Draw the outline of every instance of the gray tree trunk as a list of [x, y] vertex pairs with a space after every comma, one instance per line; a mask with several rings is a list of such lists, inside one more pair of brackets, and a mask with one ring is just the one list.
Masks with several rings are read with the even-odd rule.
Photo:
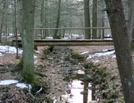
[[24, 79], [28, 82], [30, 82], [33, 86], [35, 82], [34, 77], [34, 64], [33, 51], [34, 45], [33, 36], [34, 24], [35, 8], [35, 0], [24, 0], [22, 1], [23, 5], [23, 10], [22, 14], [23, 18], [22, 27], [22, 33], [23, 49], [23, 66], [22, 75]]
[[[58, 8], [57, 17], [56, 24], [56, 28], [60, 27], [59, 26], [60, 20], [60, 13], [61, 9], [60, 11], [61, 7], [61, 0], [59, 0], [58, 3]], [[57, 29], [56, 29], [54, 33], [54, 34], [53, 38], [56, 39], [57, 39], [57, 37], [58, 29]]]
[[[41, 3], [41, 11], [40, 18], [41, 28], [45, 27], [44, 26], [44, 22], [45, 18], [44, 15], [45, 17], [44, 12], [44, 2], [46, 1], [42, 0]], [[44, 36], [44, 30], [42, 30], [40, 31], [42, 35], [41, 36], [42, 39], [46, 38]]]
[[[4, 16], [4, 12], [2, 15], [0, 28], [0, 42], [2, 42], [2, 34], [3, 26]], [[4, 0], [3, 8], [3, 12], [4, 10], [6, 6], [5, 7], [6, 3]]]
[[21, 32], [22, 34], [22, 0], [20, 0], [17, 2], [18, 6], [17, 9], [18, 7], [18, 19], [17, 17], [18, 25], [18, 33], [19, 31], [21, 38], [22, 36]]
[[[16, 41], [18, 40], [17, 27], [17, 22], [16, 15], [17, 17], [16, 8], [16, 0], [14, 0], [14, 12], [15, 10], [14, 15], [15, 15], [14, 18], [14, 32]], [[16, 59], [19, 59], [18, 50], [18, 42], [16, 42], [16, 55]]]
[[[101, 11], [100, 11], [101, 15], [100, 19], [101, 21], [101, 27], [105, 27], [105, 12]], [[100, 38], [98, 39], [104, 39], [104, 33], [105, 29], [101, 29], [99, 33], [100, 37], [99, 35]], [[101, 5], [100, 10], [101, 10], [103, 10], [105, 6], [104, 4], [104, 0], [101, 0], [101, 2], [100, 7]]]
[[[89, 4], [89, 0], [84, 0], [84, 13], [85, 23], [85, 27], [90, 27], [90, 15]], [[89, 29], [85, 29], [85, 39], [90, 39], [91, 37], [91, 30]]]
[[[93, 0], [93, 5], [92, 18], [92, 27], [97, 27], [97, 0]], [[97, 29], [92, 29], [92, 37], [93, 39], [97, 39]]]
[[130, 43], [131, 45], [132, 37], [132, 33], [134, 21], [134, 0], [127, 0], [128, 8], [128, 21], [127, 25], [129, 38], [130, 39]]
[[110, 25], [113, 39], [115, 50], [117, 61], [119, 71], [122, 85], [123, 91], [125, 102], [126, 103], [134, 103], [134, 72], [133, 63], [131, 55], [130, 45], [129, 41], [130, 42], [128, 34], [127, 27], [125, 20], [124, 12], [123, 10], [122, 1], [120, 0], [105, 0], [107, 13], [108, 15]]

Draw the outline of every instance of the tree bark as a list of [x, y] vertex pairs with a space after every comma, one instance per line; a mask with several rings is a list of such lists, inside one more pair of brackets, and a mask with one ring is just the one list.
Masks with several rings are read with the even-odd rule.
[[[41, 12], [40, 16], [41, 28], [47, 28], [47, 9], [48, 1], [46, 0], [45, 1], [43, 0], [41, 2]], [[41, 34], [44, 34], [41, 36], [42, 40], [43, 38], [44, 40], [47, 35], [47, 30], [40, 30]]]
[[122, 1], [120, 0], [105, 0], [107, 13], [108, 15], [110, 25], [113, 39], [115, 50], [117, 60], [118, 68], [120, 75], [123, 91], [125, 102], [126, 103], [134, 103], [134, 74], [133, 63], [131, 55], [131, 49], [127, 28], [125, 20], [125, 18], [123, 10]]
[[[58, 3], [58, 11], [57, 15], [56, 28], [60, 27], [59, 26], [60, 20], [60, 12], [61, 4], [61, 0], [59, 0]], [[54, 34], [53, 38], [56, 39], [57, 39], [57, 37], [58, 29], [56, 29], [54, 33]]]
[[134, 4], [134, 0], [127, 0], [128, 8], [128, 21], [127, 26], [129, 38], [130, 40], [130, 45], [132, 41], [132, 33], [134, 21], [134, 9], [133, 11]]
[[23, 0], [22, 2], [23, 6], [22, 15], [23, 15], [22, 19], [23, 17], [22, 28], [22, 34], [23, 50], [23, 66], [22, 75], [25, 80], [33, 85], [34, 85], [35, 80], [34, 79], [34, 62], [33, 53], [34, 43], [33, 38], [34, 22], [35, 6], [35, 0]]
[[[17, 20], [16, 15], [17, 17], [16, 8], [16, 0], [14, 0], [14, 9], [15, 13], [14, 11], [15, 18], [14, 16], [14, 32], [16, 41], [18, 40], [17, 27]], [[16, 42], [16, 55], [16, 59], [19, 59], [18, 50], [18, 42]]]
[[[4, 12], [1, 19], [0, 32], [0, 42], [2, 42], [2, 34], [3, 26], [4, 16]], [[6, 1], [4, 1], [3, 8], [3, 12], [6, 6], [4, 5], [6, 5]]]
[[[92, 18], [92, 27], [97, 27], [97, 0], [93, 0], [93, 5]], [[92, 29], [92, 37], [93, 39], [97, 39], [97, 29]]]
[[[90, 17], [89, 4], [89, 0], [84, 0], [84, 13], [85, 23], [85, 27], [90, 27]], [[85, 29], [85, 39], [90, 39], [91, 37], [91, 33], [90, 29]]]

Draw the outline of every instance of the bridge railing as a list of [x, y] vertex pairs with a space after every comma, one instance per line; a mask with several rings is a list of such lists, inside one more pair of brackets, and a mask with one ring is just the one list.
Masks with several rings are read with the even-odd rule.
[[58, 35], [60, 35], [62, 37], [68, 37], [68, 39], [84, 39], [85, 33], [85, 29], [90, 29], [91, 31], [91, 36], [92, 34], [92, 30], [96, 29], [97, 31], [97, 35], [98, 35], [100, 39], [104, 39], [104, 35], [105, 36], [109, 34], [111, 34], [111, 32], [110, 27], [66, 27], [62, 28], [34, 28], [34, 35], [35, 39], [46, 39], [44, 38], [48, 36], [51, 37], [54, 35], [54, 31], [57, 30], [58, 30]]

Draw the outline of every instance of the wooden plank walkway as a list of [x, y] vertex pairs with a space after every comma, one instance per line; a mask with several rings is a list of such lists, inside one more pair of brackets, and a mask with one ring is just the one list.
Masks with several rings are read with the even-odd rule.
[[[44, 39], [36, 40], [38, 39], [34, 40], [34, 45], [37, 46], [100, 46], [104, 45], [102, 46], [109, 45], [113, 45], [113, 40], [103, 40], [97, 39], [99, 40], [95, 39], [94, 40], [84, 39], [71, 40], [57, 39], [50, 39], [52, 40]], [[18, 41], [18, 45], [21, 45], [22, 44], [21, 40], [17, 40]], [[13, 40], [12, 41], [13, 45], [17, 44], [16, 43], [16, 40]]]

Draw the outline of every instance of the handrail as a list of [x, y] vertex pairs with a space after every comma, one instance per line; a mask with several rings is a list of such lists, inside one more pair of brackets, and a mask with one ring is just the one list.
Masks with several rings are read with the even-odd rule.
[[66, 27], [64, 28], [34, 28], [34, 30], [44, 30], [42, 29], [47, 30], [56, 30], [54, 29], [60, 30], [64, 29], [65, 30], [78, 30], [79, 28], [79, 30], [92, 29], [110, 29], [110, 27]]

